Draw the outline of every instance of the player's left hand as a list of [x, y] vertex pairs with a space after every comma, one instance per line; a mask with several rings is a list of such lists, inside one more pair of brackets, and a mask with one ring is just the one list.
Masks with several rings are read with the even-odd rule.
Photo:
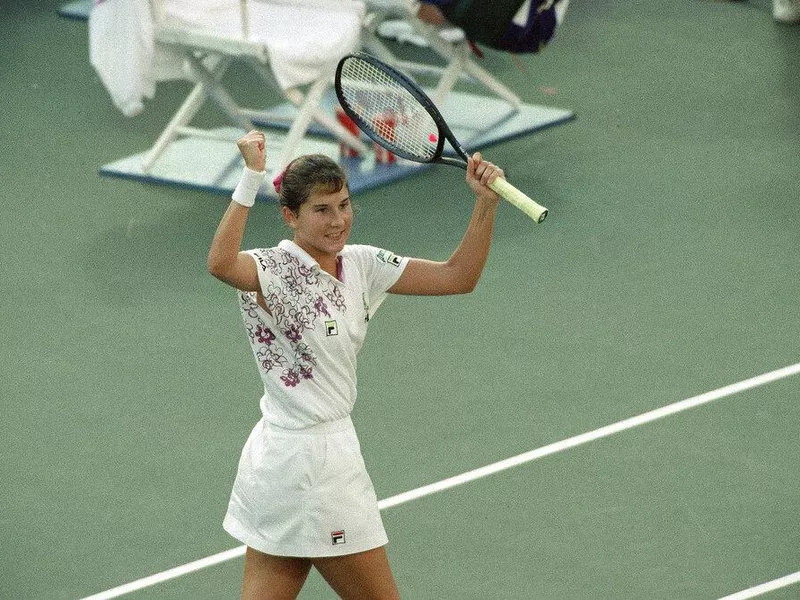
[[466, 176], [466, 180], [469, 186], [473, 191], [478, 199], [499, 203], [499, 195], [487, 186], [498, 177], [504, 177], [504, 171], [500, 168], [492, 163], [483, 159], [480, 152], [475, 152], [468, 160]]

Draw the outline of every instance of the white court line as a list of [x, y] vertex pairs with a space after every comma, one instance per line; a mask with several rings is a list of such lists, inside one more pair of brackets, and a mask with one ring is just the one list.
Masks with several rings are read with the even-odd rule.
[[800, 582], [800, 571], [794, 573], [754, 587], [721, 598], [718, 600], [744, 600], [756, 597], [775, 590]]
[[[383, 510], [474, 481], [505, 470], [593, 441], [705, 404], [800, 373], [800, 362], [793, 365], [779, 369], [653, 410], [537, 449], [406, 492], [378, 501], [379, 510]], [[241, 546], [190, 563], [89, 596], [82, 600], [108, 600], [245, 555], [246, 546]]]
[[86, 597], [84, 600], [103, 600], [115, 598], [171, 580], [239, 557], [245, 554], [246, 546], [242, 546], [164, 571], [160, 573], [150, 576]]

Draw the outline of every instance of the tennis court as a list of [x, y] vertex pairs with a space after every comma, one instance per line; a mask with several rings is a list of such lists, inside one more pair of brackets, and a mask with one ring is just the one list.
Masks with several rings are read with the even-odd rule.
[[[716, 599], [778, 581], [764, 599], [800, 598], [800, 110], [800, 28], [774, 24], [768, 1], [573, 2], [563, 25], [542, 55], [518, 57], [487, 52], [482, 64], [531, 102], [569, 108], [578, 116], [573, 122], [494, 146], [485, 152], [519, 186], [551, 209], [547, 221], [537, 226], [510, 206], [501, 206], [489, 261], [478, 289], [469, 296], [441, 298], [389, 297], [376, 316], [359, 360], [360, 397], [353, 416], [376, 491], [383, 502], [390, 557], [402, 596], [411, 599], [526, 599], [533, 598]], [[208, 244], [228, 200], [210, 194], [97, 176], [100, 164], [148, 146], [188, 89], [184, 82], [165, 83], [140, 117], [125, 119], [115, 110], [88, 62], [86, 23], [57, 17], [57, 0], [29, 3], [11, 0], [2, 21], [4, 112], [2, 119], [4, 206], [0, 229], [4, 291], [0, 443], [5, 492], [0, 503], [0, 599], [83, 598], [238, 547], [220, 527], [242, 445], [257, 418], [260, 386], [233, 293], [204, 270]], [[437, 168], [359, 196], [353, 241], [383, 246], [400, 254], [443, 259], [454, 249], [472, 208], [459, 169]], [[238, 598], [243, 561], [235, 557], [131, 593], [127, 598]], [[286, 235], [275, 206], [263, 202], [252, 211], [244, 246], [270, 246]], [[335, 597], [314, 572], [300, 598]], [[230, 70], [230, 85], [256, 97], [259, 89]]]

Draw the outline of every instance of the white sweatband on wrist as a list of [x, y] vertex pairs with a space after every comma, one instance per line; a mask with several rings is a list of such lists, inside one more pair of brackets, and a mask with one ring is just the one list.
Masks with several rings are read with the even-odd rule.
[[266, 176], [266, 171], [257, 172], [252, 170], [245, 166], [242, 173], [240, 180], [232, 194], [232, 200], [245, 207], [253, 207], [257, 193]]

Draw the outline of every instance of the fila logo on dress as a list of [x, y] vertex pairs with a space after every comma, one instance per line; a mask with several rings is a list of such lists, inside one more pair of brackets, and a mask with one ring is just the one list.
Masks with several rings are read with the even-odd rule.
[[340, 545], [345, 543], [345, 530], [340, 530], [331, 532], [331, 537], [332, 545]]

